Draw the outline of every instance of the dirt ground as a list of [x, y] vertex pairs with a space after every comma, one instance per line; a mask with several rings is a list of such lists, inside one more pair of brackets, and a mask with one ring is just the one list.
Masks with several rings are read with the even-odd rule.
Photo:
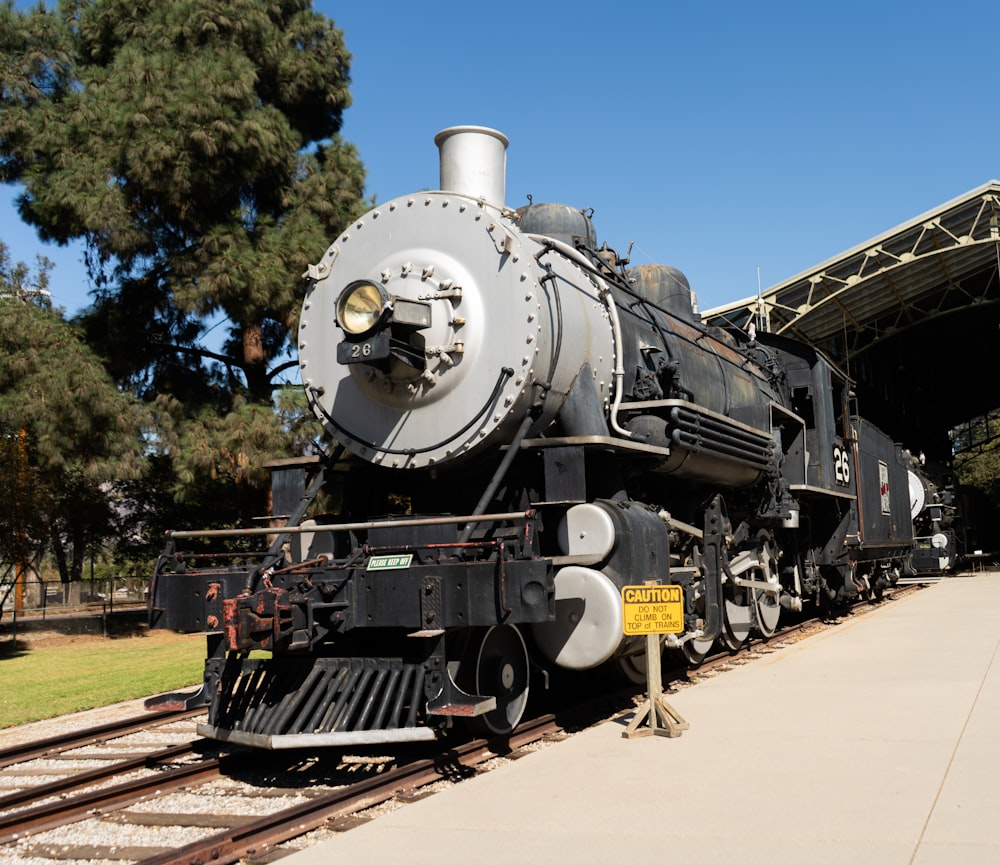
[[148, 612], [144, 604], [117, 605], [113, 610], [103, 610], [99, 607], [64, 608], [59, 610], [15, 612], [11, 609], [3, 609], [0, 618], [0, 645], [11, 641], [15, 634], [18, 642], [34, 643], [62, 637], [91, 636], [98, 638], [133, 636], [147, 631]]
[[[190, 640], [193, 635], [161, 630], [150, 630], [144, 625], [119, 633], [109, 633], [107, 637], [100, 633], [69, 633], [57, 628], [33, 627], [29, 629], [19, 625], [16, 643], [16, 649], [78, 645], [90, 645], [102, 643], [108, 640], [130, 640], [137, 639], [153, 641], [160, 645], [166, 645], [183, 640]], [[15, 648], [10, 631], [6, 630], [0, 636], [0, 655]]]

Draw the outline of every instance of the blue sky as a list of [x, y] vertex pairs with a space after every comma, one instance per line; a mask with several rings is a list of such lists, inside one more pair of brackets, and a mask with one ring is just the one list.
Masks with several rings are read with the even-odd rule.
[[[519, 2], [351, 3], [319, 1], [315, 6], [343, 29], [352, 60], [352, 106], [345, 114], [343, 137], [357, 146], [368, 173], [367, 191], [380, 201], [439, 184], [433, 135], [446, 126], [472, 124], [497, 127], [509, 137], [507, 204], [552, 201], [593, 209], [598, 238], [623, 252], [633, 240], [632, 263], [668, 263], [686, 272], [703, 310], [756, 293], [758, 266], [763, 287], [773, 285], [1000, 175], [1000, 115], [995, 108], [995, 38], [1000, 30], [1000, 3], [975, 0], [951, 8], [938, 2], [683, 2]], [[44, 246], [19, 222], [10, 202], [16, 189], [0, 188], [0, 234], [16, 259], [30, 262], [38, 251], [57, 261], [52, 288], [55, 302], [72, 312], [89, 302], [77, 251]]]

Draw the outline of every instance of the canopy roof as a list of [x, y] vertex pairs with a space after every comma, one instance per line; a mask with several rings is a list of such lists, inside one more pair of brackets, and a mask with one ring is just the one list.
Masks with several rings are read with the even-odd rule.
[[754, 297], [708, 311], [702, 317], [710, 324], [746, 329], [752, 320], [759, 329], [791, 336], [817, 346], [841, 364], [857, 382], [862, 412], [900, 440], [914, 447], [946, 447], [948, 429], [1000, 405], [1000, 207], [1000, 182], [994, 180], [779, 284]]

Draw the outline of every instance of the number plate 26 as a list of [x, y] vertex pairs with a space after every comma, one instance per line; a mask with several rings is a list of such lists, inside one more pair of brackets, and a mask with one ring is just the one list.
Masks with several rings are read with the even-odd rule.
[[833, 453], [834, 475], [837, 485], [844, 486], [849, 486], [851, 481], [851, 467], [849, 453], [849, 449], [836, 445], [833, 448]]
[[389, 356], [389, 334], [386, 330], [367, 338], [354, 341], [346, 340], [337, 345], [337, 361], [342, 364], [375, 362]]

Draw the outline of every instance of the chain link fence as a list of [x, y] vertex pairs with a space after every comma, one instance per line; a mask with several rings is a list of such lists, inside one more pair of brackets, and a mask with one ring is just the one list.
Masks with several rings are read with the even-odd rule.
[[148, 577], [121, 576], [66, 582], [42, 579], [29, 572], [17, 586], [12, 580], [0, 587], [0, 633], [16, 637], [19, 629], [23, 634], [30, 630], [53, 630], [66, 633], [102, 633], [108, 635], [109, 619], [131, 612], [144, 617], [150, 581]]

